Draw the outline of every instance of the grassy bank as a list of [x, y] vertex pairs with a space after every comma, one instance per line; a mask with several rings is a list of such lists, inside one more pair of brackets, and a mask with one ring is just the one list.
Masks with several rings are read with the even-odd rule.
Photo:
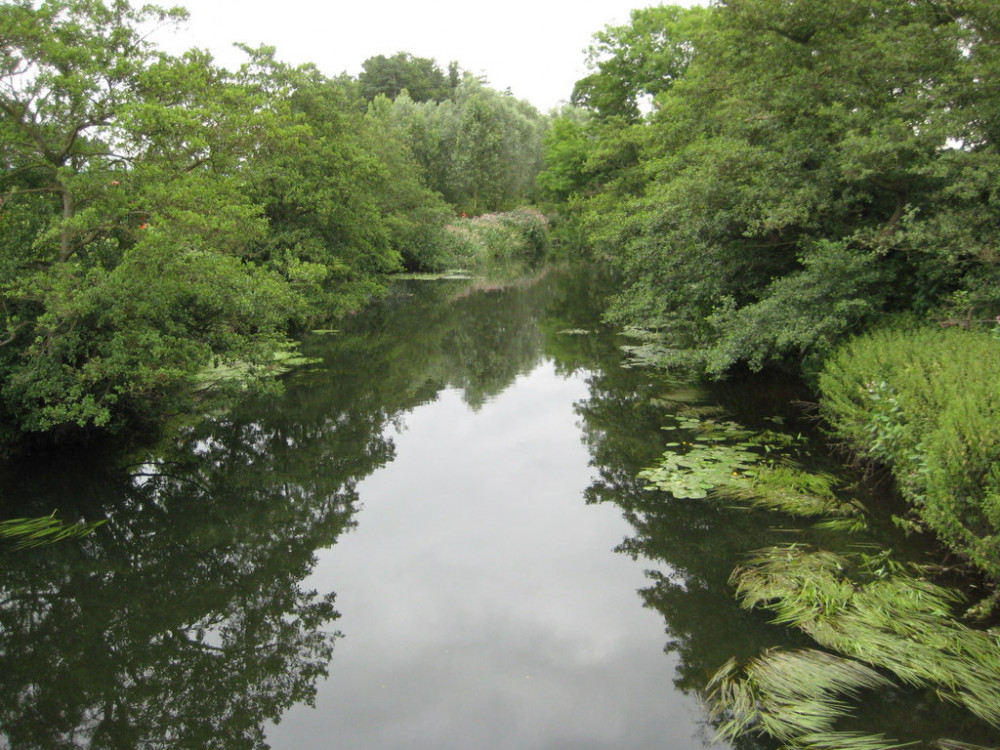
[[521, 270], [535, 266], [544, 259], [549, 247], [548, 221], [542, 213], [534, 209], [525, 207], [508, 212], [486, 214], [470, 218], [464, 216], [448, 225], [445, 244], [437, 255], [434, 267], [427, 270], [440, 271], [459, 268], [476, 272], [492, 270], [499, 268]]
[[819, 379], [823, 415], [836, 436], [860, 456], [887, 466], [892, 472], [917, 521], [935, 533], [955, 553], [971, 562], [995, 581], [1000, 580], [1000, 356], [1000, 341], [993, 332], [959, 328], [901, 328], [876, 331], [859, 337], [840, 348], [827, 363]]

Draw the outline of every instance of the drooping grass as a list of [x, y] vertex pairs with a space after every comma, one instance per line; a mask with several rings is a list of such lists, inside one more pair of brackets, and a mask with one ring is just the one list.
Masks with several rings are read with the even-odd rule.
[[11, 519], [0, 522], [0, 538], [16, 540], [16, 548], [21, 549], [51, 544], [70, 538], [76, 538], [88, 535], [105, 522], [83, 523], [67, 523], [55, 517], [54, 513], [48, 516], [29, 518], [19, 518]]
[[746, 481], [725, 483], [716, 490], [719, 496], [739, 501], [754, 507], [786, 513], [797, 517], [820, 518], [819, 527], [849, 531], [860, 531], [866, 527], [865, 510], [856, 500], [844, 500], [836, 494], [837, 478], [829, 474], [806, 471], [790, 463], [775, 463], [759, 466]]
[[1000, 728], [1000, 645], [997, 633], [972, 629], [957, 620], [951, 611], [960, 598], [955, 592], [896, 568], [875, 573], [858, 562], [829, 552], [809, 550], [795, 545], [768, 549], [734, 572], [732, 580], [742, 605], [747, 609], [763, 608], [775, 613], [774, 622], [800, 629], [825, 648], [874, 667], [887, 670], [912, 686], [934, 687], [943, 698], [962, 705], [991, 724]]
[[[783, 742], [786, 750], [886, 750], [903, 746], [881, 735], [837, 731], [836, 723], [851, 712], [851, 703], [863, 689], [886, 687], [889, 673], [908, 685], [935, 688], [943, 698], [961, 705], [995, 726], [1000, 726], [1000, 634], [970, 629], [952, 615], [960, 597], [892, 559], [891, 552], [845, 556], [794, 545], [763, 550], [734, 572], [731, 581], [744, 608], [771, 610], [775, 623], [802, 630], [826, 651], [767, 652], [741, 665], [731, 660], [712, 678], [707, 696], [721, 739], [733, 740], [745, 733], [767, 734]], [[821, 524], [851, 531], [865, 527], [865, 510], [858, 502], [839, 495], [835, 476], [807, 471], [793, 461], [795, 441], [750, 432], [714, 413], [681, 417], [670, 429], [678, 439], [671, 442], [658, 464], [640, 474], [653, 486], [687, 498], [714, 496], [796, 516], [821, 519]]]
[[850, 713], [850, 707], [843, 699], [847, 697], [857, 698], [862, 691], [884, 687], [892, 684], [876, 670], [859, 662], [816, 650], [805, 649], [792, 651], [769, 650], [741, 665], [733, 658], [715, 674], [707, 687], [712, 719], [718, 721], [717, 739], [733, 741], [749, 733], [769, 735], [791, 747], [805, 747], [826, 750], [885, 750], [901, 746], [881, 736], [839, 731], [834, 730], [836, 722]]

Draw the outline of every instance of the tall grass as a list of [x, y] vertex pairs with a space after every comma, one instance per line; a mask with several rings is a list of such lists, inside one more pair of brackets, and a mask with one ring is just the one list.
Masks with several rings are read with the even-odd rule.
[[952, 329], [903, 328], [868, 333], [841, 347], [827, 363], [819, 378], [822, 414], [835, 433], [860, 454], [889, 466], [920, 520], [954, 550], [996, 580], [1000, 580], [1000, 339], [990, 332]]
[[442, 255], [450, 267], [480, 271], [513, 266], [524, 269], [538, 265], [544, 258], [549, 247], [548, 223], [546, 217], [537, 210], [529, 208], [521, 208], [510, 212], [487, 214], [471, 218], [463, 218], [454, 222], [447, 227], [448, 238], [446, 251]]

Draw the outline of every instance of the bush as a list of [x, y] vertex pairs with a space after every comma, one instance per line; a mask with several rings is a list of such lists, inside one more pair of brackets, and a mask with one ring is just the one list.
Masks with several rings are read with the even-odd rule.
[[991, 332], [956, 329], [901, 328], [873, 331], [843, 346], [828, 360], [819, 379], [823, 415], [836, 434], [861, 453], [890, 467], [903, 493], [925, 525], [935, 532], [945, 543], [994, 578], [1000, 578], [1000, 356], [1000, 340]]
[[521, 208], [511, 212], [487, 214], [472, 218], [464, 218], [448, 226], [450, 246], [446, 255], [451, 258], [454, 266], [482, 269], [499, 266], [522, 265], [533, 266], [543, 260], [549, 247], [548, 224], [546, 217], [535, 209]]

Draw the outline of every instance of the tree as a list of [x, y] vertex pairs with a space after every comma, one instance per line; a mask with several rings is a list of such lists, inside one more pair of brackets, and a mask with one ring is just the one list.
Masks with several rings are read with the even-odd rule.
[[122, 425], [130, 418], [169, 409], [213, 359], [243, 363], [251, 381], [284, 342], [288, 321], [302, 314], [301, 300], [277, 273], [244, 263], [248, 243], [268, 230], [244, 188], [246, 156], [282, 130], [280, 107], [269, 106], [265, 90], [215, 67], [208, 55], [194, 51], [175, 59], [151, 49], [142, 32], [150, 23], [178, 21], [184, 12], [147, 7], [136, 11], [125, 1], [48, 0], [38, 4], [25, 1], [0, 6], [0, 37], [4, 42], [0, 107], [4, 208], [18, 230], [0, 244], [7, 274], [0, 282], [0, 394], [6, 429], [37, 431]]
[[367, 101], [371, 101], [381, 94], [394, 100], [405, 90], [414, 101], [442, 101], [450, 96], [457, 85], [458, 77], [457, 63], [450, 64], [448, 76], [441, 70], [433, 59], [417, 57], [405, 52], [399, 52], [391, 57], [380, 55], [368, 58], [363, 64], [362, 71], [358, 76], [362, 97]]
[[860, 3], [847, 0], [824, 4], [770, 0], [730, 0], [711, 9], [702, 19], [694, 54], [682, 76], [656, 95], [657, 110], [641, 130], [635, 162], [629, 160], [589, 203], [590, 235], [617, 258], [631, 283], [617, 308], [616, 319], [660, 331], [672, 361], [689, 361], [719, 376], [741, 361], [758, 368], [770, 362], [821, 356], [838, 338], [894, 309], [927, 314], [957, 290], [974, 289], [985, 311], [995, 315], [996, 235], [985, 229], [996, 219], [993, 179], [998, 166], [993, 133], [996, 112], [988, 83], [996, 69], [991, 16], [978, 3], [965, 7], [891, 0]]
[[631, 11], [630, 25], [609, 26], [594, 35], [594, 41], [587, 51], [586, 64], [594, 72], [574, 84], [572, 103], [591, 109], [602, 118], [619, 117], [631, 122], [639, 119], [644, 106], [682, 77], [695, 55], [697, 36], [709, 12], [703, 7], [658, 6]]
[[132, 160], [127, 137], [118, 126], [143, 100], [148, 82], [144, 74], [153, 62], [162, 59], [140, 33], [140, 25], [158, 22], [175, 22], [187, 16], [181, 9], [166, 10], [151, 5], [135, 11], [126, 0], [115, 0], [109, 5], [88, 0], [49, 0], [36, 7], [28, 0], [19, 0], [0, 6], [0, 26], [3, 30], [3, 55], [0, 61], [0, 136], [2, 160], [7, 168], [1, 189], [9, 200], [21, 181], [29, 181], [26, 190], [52, 195], [59, 207], [59, 218], [50, 231], [56, 245], [50, 257], [63, 262], [76, 252], [113, 232], [115, 228], [102, 220], [110, 213], [107, 203], [121, 205], [120, 192], [106, 189]]
[[474, 76], [467, 74], [452, 98], [441, 102], [416, 102], [404, 92], [391, 106], [381, 105], [372, 108], [370, 116], [389, 122], [410, 149], [423, 169], [428, 187], [438, 192], [459, 211], [474, 213], [510, 208], [530, 198], [533, 192], [535, 176], [541, 167], [541, 141], [546, 122], [533, 106], [508, 94], [503, 94], [484, 85]]

